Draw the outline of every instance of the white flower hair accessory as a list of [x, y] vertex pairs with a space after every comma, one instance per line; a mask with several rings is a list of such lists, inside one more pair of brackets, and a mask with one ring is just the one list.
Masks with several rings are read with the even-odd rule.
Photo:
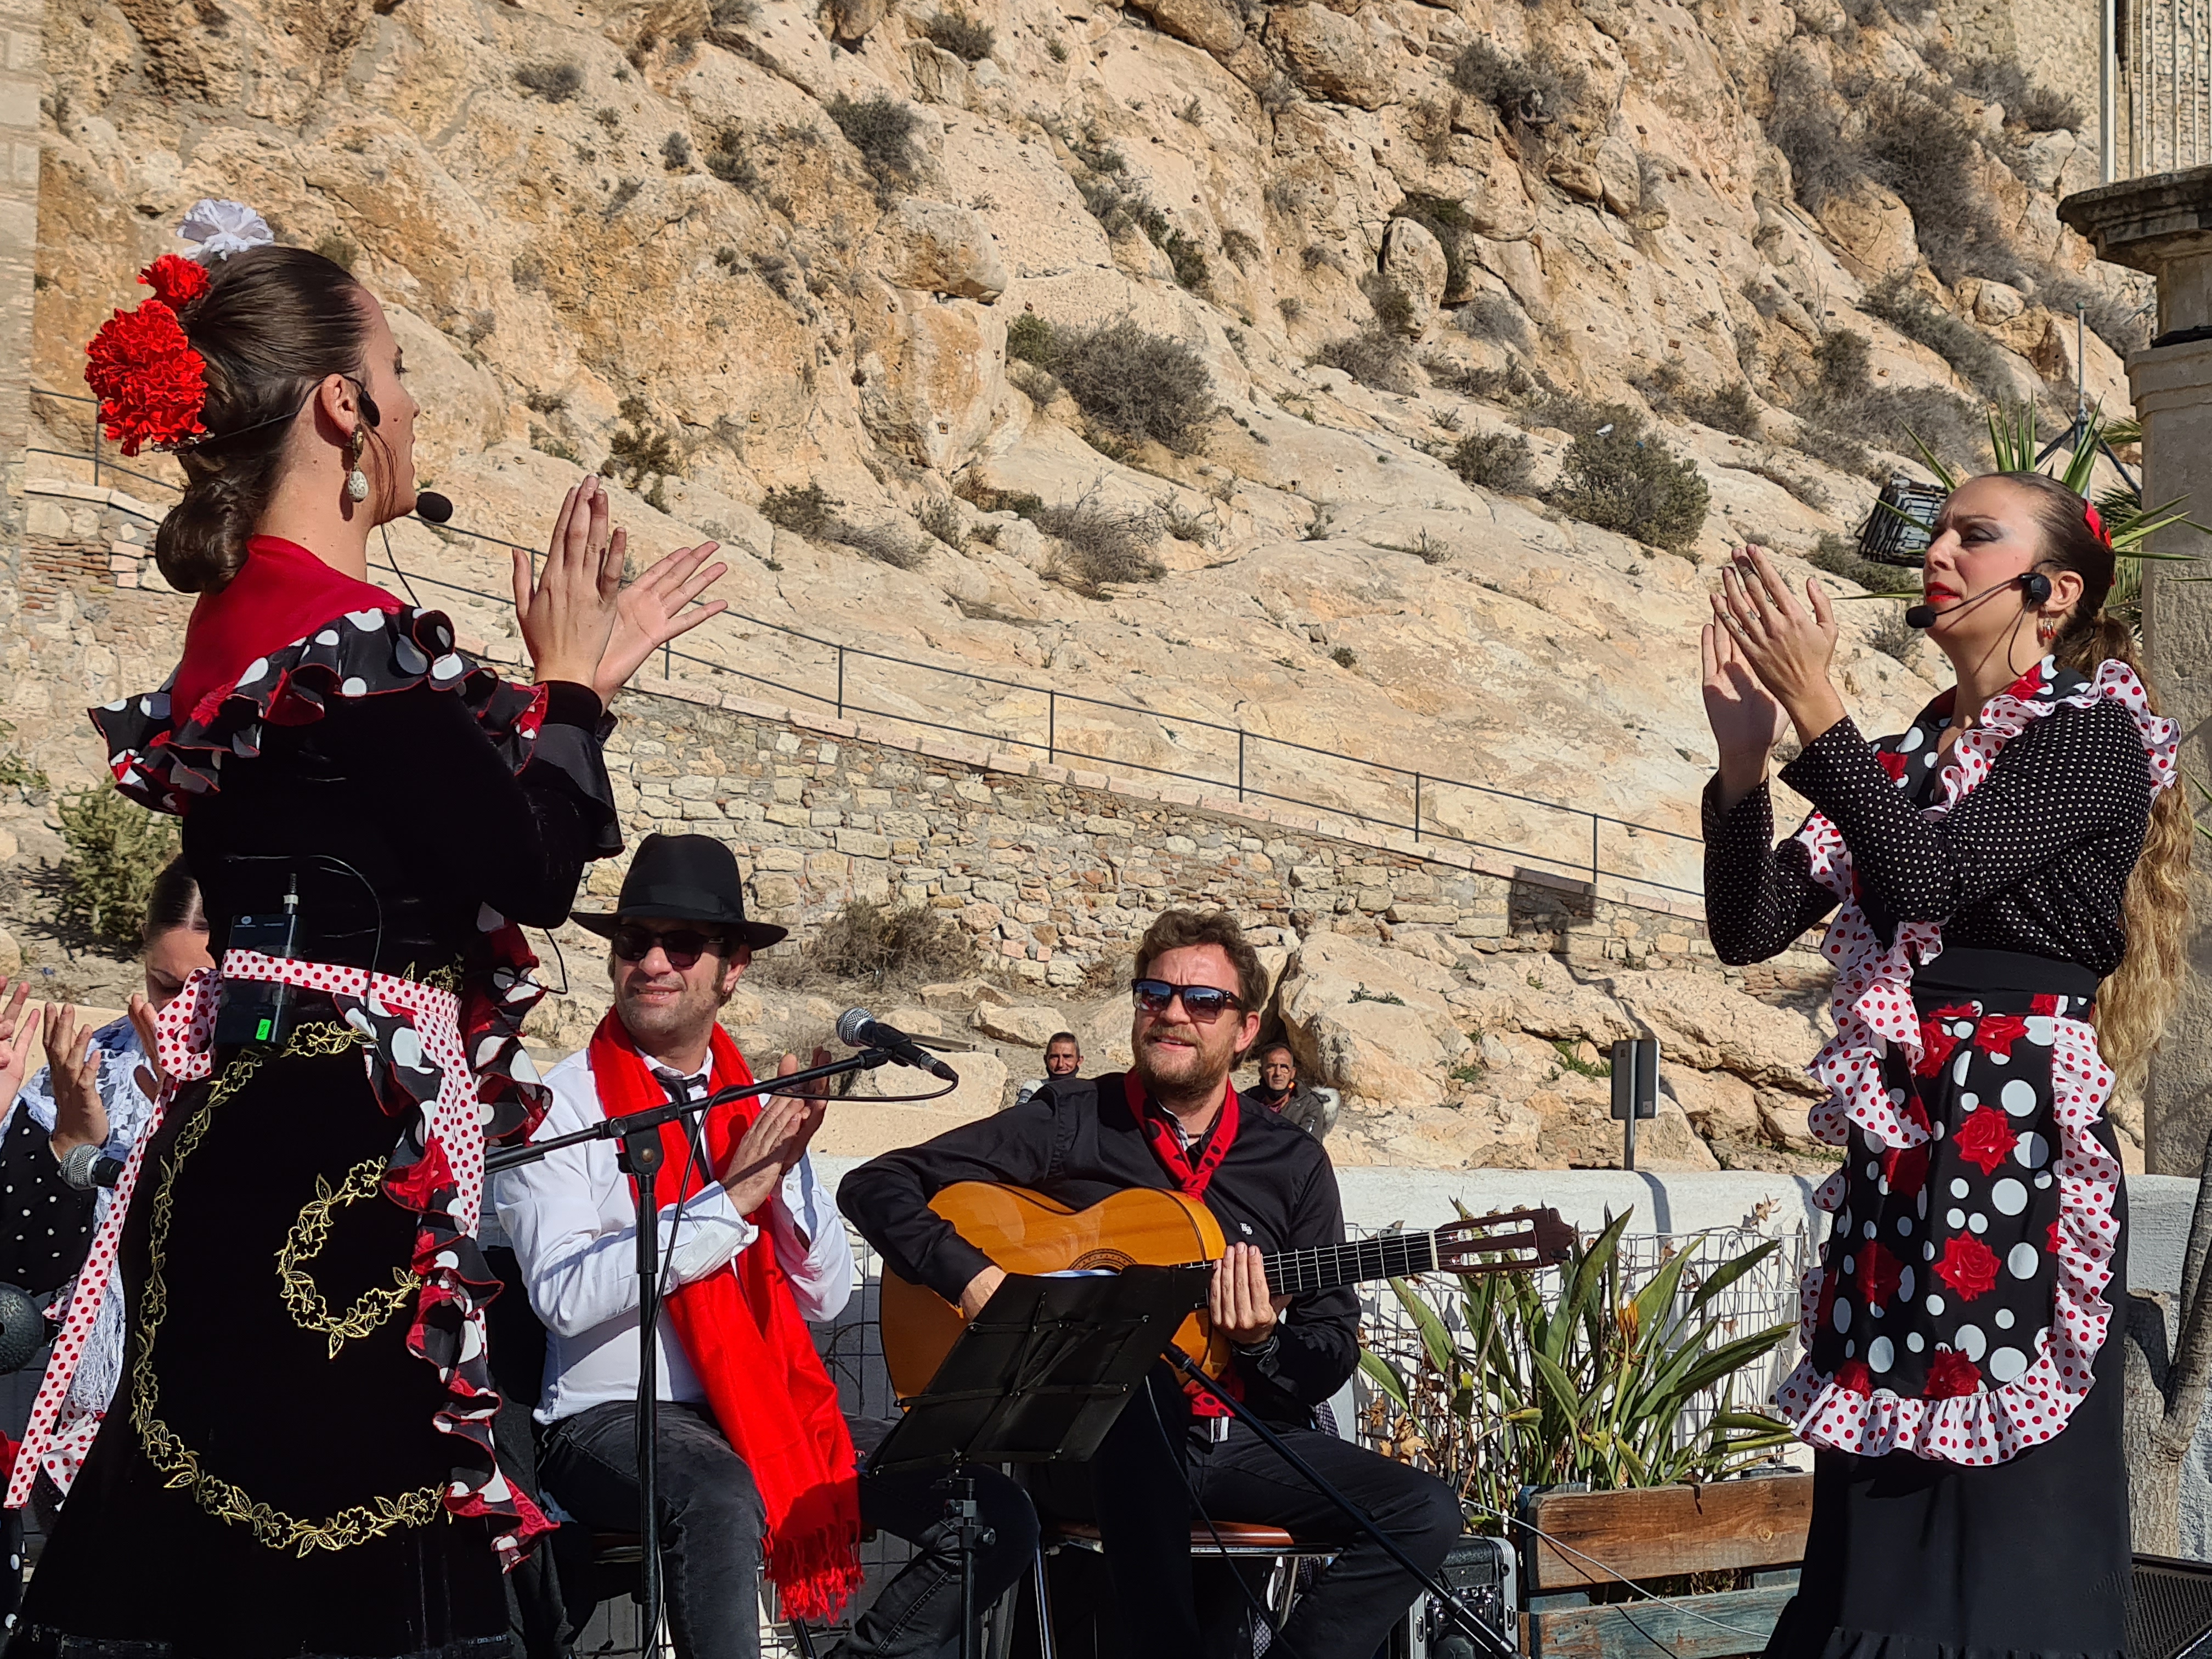
[[204, 265], [275, 241], [274, 234], [264, 218], [249, 206], [236, 201], [204, 198], [192, 204], [178, 229], [179, 239], [199, 245], [191, 257]]

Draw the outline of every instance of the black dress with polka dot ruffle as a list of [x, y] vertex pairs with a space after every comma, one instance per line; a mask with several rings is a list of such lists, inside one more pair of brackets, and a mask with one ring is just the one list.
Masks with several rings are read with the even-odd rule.
[[[1899, 736], [1869, 744], [1847, 720], [1821, 735], [1782, 773], [1844, 836], [1865, 917], [1887, 942], [1908, 921], [1941, 922], [1943, 951], [1912, 986], [1930, 1048], [1917, 1078], [1895, 1053], [1883, 1068], [1935, 1137], [1908, 1156], [1851, 1127], [1842, 1178], [1850, 1192], [1828, 1242], [1811, 1365], [1850, 1407], [1880, 1389], [1915, 1402], [2002, 1388], [2048, 1342], [2051, 1292], [2004, 1269], [2038, 1254], [2054, 1224], [2050, 1012], [2075, 1012], [2125, 946], [2120, 902], [2143, 837], [2153, 787], [2143, 744], [2128, 712], [2112, 702], [2057, 707], [2005, 743], [1987, 776], [1948, 811], [1936, 815], [1950, 693]], [[1775, 1659], [2118, 1659], [2123, 1645], [2128, 1529], [2116, 1342], [2096, 1352], [2094, 1384], [2053, 1438], [1992, 1452], [1861, 1455], [1816, 1445], [1815, 1510], [1802, 1584], [1765, 1651]], [[1837, 905], [1797, 837], [1773, 845], [1771, 801], [1764, 786], [1722, 813], [1716, 783], [1705, 799], [1708, 920], [1717, 954], [1735, 964], [1776, 956]], [[2124, 1284], [2124, 1231], [2110, 1264]], [[2124, 1229], [2124, 1197], [2110, 1219]]]
[[[435, 1202], [398, 1202], [389, 1175], [410, 1125], [373, 1087], [360, 1037], [328, 994], [301, 991], [295, 1032], [281, 1049], [214, 1052], [212, 1076], [180, 1086], [151, 1139], [118, 1245], [130, 1322], [122, 1382], [30, 1585], [8, 1659], [109, 1652], [143, 1659], [278, 1659], [303, 1653], [367, 1659], [502, 1659], [509, 1643], [491, 1502], [457, 1515], [447, 1496], [483, 1474], [482, 1447], [438, 1425], [482, 1351], [431, 1364], [416, 1348], [452, 1339], [458, 1299], [410, 1270]], [[516, 688], [453, 649], [450, 621], [433, 612], [351, 611], [256, 664], [230, 690], [186, 714], [157, 693], [97, 710], [120, 787], [152, 806], [184, 812], [184, 850], [203, 895], [219, 961], [235, 916], [278, 912], [295, 882], [315, 961], [469, 990], [483, 964], [489, 917], [550, 927], [564, 919], [586, 863], [618, 850], [599, 697], [583, 685]], [[469, 1060], [489, 1109], [488, 1067], [471, 1048]], [[473, 1239], [452, 1242], [472, 1285]]]

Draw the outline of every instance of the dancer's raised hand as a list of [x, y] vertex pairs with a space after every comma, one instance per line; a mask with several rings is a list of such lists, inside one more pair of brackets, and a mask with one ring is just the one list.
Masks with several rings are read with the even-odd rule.
[[604, 703], [625, 684], [654, 649], [728, 608], [720, 599], [687, 610], [705, 589], [727, 572], [728, 566], [720, 562], [701, 568], [719, 547], [709, 541], [693, 548], [678, 549], [656, 562], [644, 574], [622, 589], [617, 605], [617, 620], [593, 684]]
[[40, 1025], [39, 1006], [27, 1006], [30, 986], [28, 980], [10, 982], [0, 978], [0, 1000], [4, 1000], [4, 1006], [0, 1006], [0, 1113], [11, 1105], [25, 1082]]
[[1763, 548], [1740, 549], [1723, 573], [1722, 591], [1712, 599], [1716, 619], [1730, 637], [1739, 656], [1796, 726], [1801, 741], [1808, 744], [1844, 715], [1844, 710], [1828, 676], [1840, 629], [1824, 588], [1816, 580], [1808, 580], [1805, 605], [1799, 605]]
[[609, 527], [609, 503], [604, 485], [592, 475], [569, 490], [556, 520], [543, 565], [533, 578], [529, 554], [519, 549], [514, 552], [514, 587], [520, 632], [540, 682], [563, 680], [595, 686], [615, 623], [626, 548], [626, 532]]

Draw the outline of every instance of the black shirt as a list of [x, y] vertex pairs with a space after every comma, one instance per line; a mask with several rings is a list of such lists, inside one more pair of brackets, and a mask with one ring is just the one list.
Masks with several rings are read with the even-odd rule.
[[[1949, 812], [1930, 819], [1921, 809], [1939, 798], [1942, 759], [1938, 751], [1948, 695], [1932, 702], [1907, 732], [1870, 745], [1848, 718], [1839, 720], [1783, 769], [1782, 778], [1828, 817], [1849, 846], [1864, 910], [1885, 939], [1904, 921], [1942, 921], [1945, 947], [2001, 950], [2078, 963], [2101, 977], [2117, 968], [2126, 945], [2121, 902], [2145, 836], [2154, 787], [2134, 715], [2110, 698], [2082, 709], [2062, 704], [2005, 743], [1984, 779]], [[1739, 965], [1775, 957], [1836, 907], [1837, 897], [1811, 876], [1808, 850], [1793, 838], [1774, 847], [1770, 792], [1763, 782], [1724, 815], [1717, 809], [1717, 778], [1705, 794], [1706, 900], [1710, 935], [1721, 961]], [[2062, 672], [2061, 696], [2080, 680]]]
[[[1029, 1188], [1079, 1210], [1131, 1187], [1176, 1190], [1128, 1107], [1121, 1073], [1094, 1079], [1054, 1080], [1022, 1105], [950, 1131], [923, 1145], [885, 1153], [846, 1176], [838, 1190], [839, 1206], [893, 1271], [953, 1302], [990, 1260], [926, 1206], [940, 1189], [961, 1181], [994, 1182]], [[1241, 1102], [1237, 1136], [1212, 1176], [1203, 1200], [1229, 1240], [1275, 1253], [1341, 1243], [1345, 1233], [1334, 1170], [1318, 1141], [1256, 1103]], [[1343, 1386], [1358, 1361], [1358, 1297], [1349, 1287], [1294, 1297], [1276, 1328], [1278, 1340], [1260, 1351], [1236, 1354], [1249, 1405], [1271, 1420], [1299, 1424]]]

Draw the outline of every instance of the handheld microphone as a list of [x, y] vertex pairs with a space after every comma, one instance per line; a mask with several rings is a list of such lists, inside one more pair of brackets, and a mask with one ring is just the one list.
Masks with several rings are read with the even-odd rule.
[[431, 491], [422, 491], [417, 494], [414, 512], [416, 516], [433, 524], [444, 524], [452, 519], [454, 509], [451, 500], [441, 493]]
[[897, 1063], [925, 1071], [942, 1081], [957, 1084], [959, 1076], [950, 1066], [922, 1048], [912, 1037], [896, 1029], [876, 1021], [866, 1008], [852, 1007], [841, 1016], [836, 1026], [839, 1041], [850, 1048], [875, 1048], [887, 1052]]
[[1905, 624], [1914, 630], [1923, 631], [1933, 627], [1942, 617], [1974, 606], [1996, 593], [2015, 586], [2022, 590], [2023, 605], [2039, 605], [2049, 599], [2052, 590], [2048, 576], [2039, 571], [2031, 571], [1999, 584], [1953, 606], [1942, 609], [1925, 602], [1908, 607], [1904, 615]]

